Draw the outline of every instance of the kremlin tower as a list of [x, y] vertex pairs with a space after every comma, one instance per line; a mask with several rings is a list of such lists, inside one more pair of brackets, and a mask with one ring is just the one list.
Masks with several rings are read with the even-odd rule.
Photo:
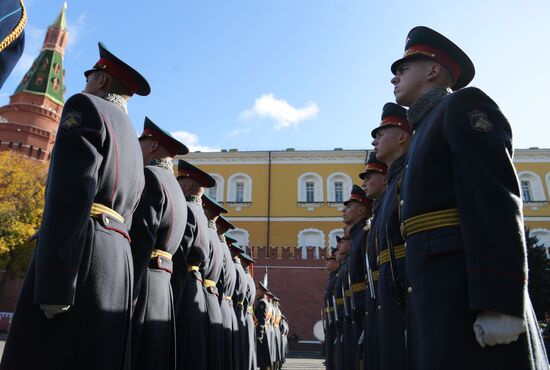
[[25, 75], [14, 93], [10, 98], [9, 104], [0, 108], [0, 150], [13, 150], [19, 152], [28, 157], [42, 161], [49, 161], [64, 103], [64, 77], [63, 60], [64, 50], [68, 41], [68, 34], [66, 26], [66, 2], [60, 13], [54, 22], [48, 28], [41, 52]]

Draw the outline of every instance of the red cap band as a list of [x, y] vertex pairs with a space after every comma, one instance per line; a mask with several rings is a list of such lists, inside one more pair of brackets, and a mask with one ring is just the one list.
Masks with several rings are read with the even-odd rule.
[[404, 57], [412, 56], [416, 54], [423, 55], [436, 60], [442, 64], [448, 69], [452, 76], [454, 81], [458, 81], [457, 80], [461, 73], [461, 68], [459, 63], [439, 49], [426, 45], [420, 44], [411, 46], [405, 51]]
[[351, 194], [350, 198], [348, 201], [348, 202], [353, 200], [357, 201], [367, 208], [370, 208], [372, 205], [372, 200], [364, 197], [362, 197], [358, 194]]
[[397, 116], [388, 116], [383, 118], [381, 122], [380, 127], [382, 127], [386, 125], [396, 126], [402, 129], [410, 134], [412, 133], [412, 131], [409, 123], [405, 118]]
[[387, 172], [387, 167], [385, 164], [381, 163], [368, 163], [365, 168], [365, 172], [367, 172], [371, 171], [380, 173], [385, 175]]

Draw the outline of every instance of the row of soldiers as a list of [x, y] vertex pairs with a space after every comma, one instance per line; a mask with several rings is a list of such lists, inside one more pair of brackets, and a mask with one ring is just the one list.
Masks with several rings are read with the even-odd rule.
[[513, 149], [510, 125], [496, 104], [478, 88], [467, 87], [474, 76], [474, 66], [468, 56], [446, 37], [426, 27], [415, 27], [407, 35], [404, 56], [391, 65], [396, 102], [384, 104], [380, 124], [371, 132], [374, 148], [360, 177], [363, 181], [362, 188], [355, 185], [343, 211], [344, 236], [338, 239], [338, 250], [328, 257], [329, 280], [325, 291], [323, 315], [328, 369], [410, 370], [471, 369], [548, 369], [548, 364], [527, 290], [527, 263], [521, 199], [517, 176], [512, 163]]
[[258, 282], [258, 292], [255, 310], [257, 347], [257, 365], [262, 370], [276, 370], [281, 369], [286, 360], [286, 356], [288, 349], [288, 338], [289, 328], [288, 321], [285, 316], [281, 311], [278, 297], [271, 292], [263, 282]]
[[234, 370], [279, 369], [284, 362], [288, 324], [280, 310], [279, 299], [262, 284], [256, 289], [252, 274], [254, 260], [238, 242], [225, 234], [234, 227], [222, 214], [227, 213], [223, 206], [205, 194], [206, 189], [215, 186], [215, 180], [207, 173], [184, 160], [179, 160], [175, 177], [173, 157], [188, 154], [187, 147], [146, 117], [141, 136], [137, 139], [128, 114], [128, 101], [135, 94], [145, 96], [150, 93], [150, 86], [143, 76], [99, 43], [99, 59], [92, 69], [85, 72], [86, 84], [84, 91], [69, 98], [64, 106], [48, 173], [43, 217], [39, 231], [34, 238], [36, 245], [17, 305], [0, 366], [2, 370], [27, 369], [179, 370], [188, 369]]

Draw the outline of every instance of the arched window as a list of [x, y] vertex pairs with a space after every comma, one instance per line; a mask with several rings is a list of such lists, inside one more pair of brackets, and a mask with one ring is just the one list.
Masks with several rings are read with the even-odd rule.
[[[344, 233], [344, 230], [342, 228], [336, 229], [335, 229], [329, 232], [329, 248], [332, 249], [336, 248], [337, 245], [336, 236], [343, 237]], [[328, 254], [331, 252], [330, 251], [326, 253]]]
[[227, 198], [226, 198], [228, 202], [243, 203], [252, 201], [252, 180], [250, 176], [246, 174], [242, 173], [238, 173], [229, 177], [228, 181]]
[[303, 173], [298, 179], [298, 202], [305, 202], [310, 203], [319, 202], [323, 202], [323, 182], [321, 176], [315, 173]]
[[241, 246], [245, 247], [249, 246], [249, 234], [247, 230], [239, 228], [235, 228], [237, 229], [230, 230], [225, 233], [238, 241], [238, 242]]
[[213, 199], [219, 202], [223, 202], [224, 186], [224, 179], [221, 175], [217, 174], [208, 174], [211, 176], [215, 179], [216, 183], [217, 184], [213, 187], [209, 188], [208, 187], [206, 191], [208, 196]]
[[327, 181], [327, 198], [328, 202], [342, 203], [348, 199], [351, 193], [352, 183], [352, 179], [348, 174], [339, 172], [340, 173], [334, 173], [328, 176]]
[[540, 244], [544, 245], [546, 248], [547, 257], [550, 258], [550, 230], [542, 228], [537, 228], [539, 229], [534, 229], [530, 231], [530, 234], [537, 237]]
[[298, 246], [301, 250], [301, 259], [307, 259], [308, 254], [308, 250], [313, 249], [315, 259], [320, 259], [320, 250], [324, 249], [325, 245], [324, 237], [324, 233], [320, 230], [316, 229], [305, 229], [300, 231], [298, 235]]
[[545, 194], [541, 179], [536, 173], [528, 171], [523, 171], [518, 174], [519, 179], [520, 183], [521, 191], [522, 198], [524, 202], [543, 201], [547, 200]]

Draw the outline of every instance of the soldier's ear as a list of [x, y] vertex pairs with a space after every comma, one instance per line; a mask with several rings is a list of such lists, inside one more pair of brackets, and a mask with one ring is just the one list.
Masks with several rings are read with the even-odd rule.
[[410, 137], [410, 134], [402, 130], [399, 131], [401, 131], [398, 138], [398, 143], [400, 144], [404, 144], [408, 142]]
[[154, 152], [154, 151], [158, 150], [159, 146], [159, 145], [158, 141], [154, 140], [150, 140], [150, 144], [149, 148], [150, 152]]
[[441, 65], [437, 63], [430, 63], [426, 65], [428, 66], [427, 73], [427, 79], [428, 81], [432, 81], [436, 80], [439, 76], [441, 68]]
[[107, 90], [108, 87], [110, 83], [110, 76], [106, 73], [102, 71], [100, 71], [98, 79], [98, 84], [101, 90]]

